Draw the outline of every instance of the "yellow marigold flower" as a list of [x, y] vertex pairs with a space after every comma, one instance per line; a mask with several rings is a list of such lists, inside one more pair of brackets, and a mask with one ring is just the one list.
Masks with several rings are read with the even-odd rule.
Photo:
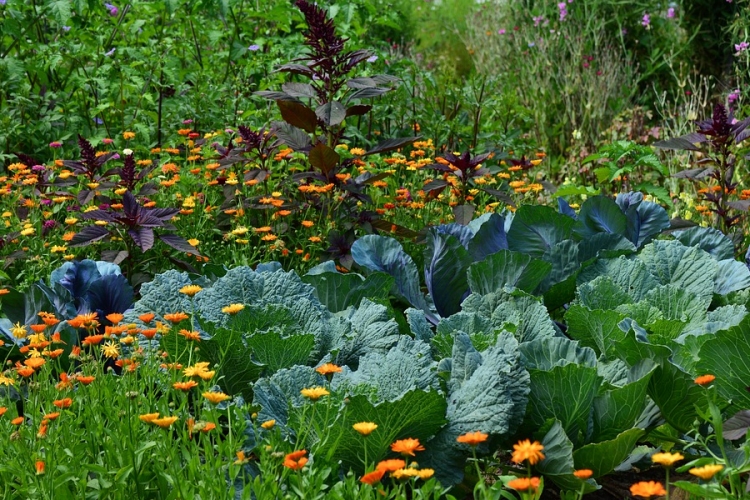
[[326, 363], [316, 368], [317, 372], [322, 375], [325, 375], [342, 372], [342, 368], [332, 363]]
[[188, 380], [190, 381], [182, 382], [176, 382], [173, 384], [173, 388], [183, 391], [188, 391], [192, 389], [193, 388], [198, 386], [198, 383], [192, 380]]
[[634, 484], [630, 487], [630, 491], [632, 495], [646, 498], [650, 498], [652, 496], [661, 496], [666, 495], [666, 491], [661, 483], [652, 481], [645, 481]]
[[509, 481], [507, 484], [508, 487], [518, 491], [525, 491], [531, 489], [535, 491], [539, 488], [540, 484], [540, 479], [535, 477], [530, 478], [522, 477]]
[[689, 469], [689, 473], [698, 477], [705, 481], [710, 480], [713, 476], [724, 468], [724, 466], [719, 464], [709, 464], [702, 467]]
[[35, 234], [35, 230], [33, 227], [31, 228], [24, 229], [19, 233], [23, 236], [29, 236]]
[[314, 387], [310, 388], [306, 388], [301, 390], [300, 392], [302, 396], [307, 398], [313, 401], [316, 401], [322, 397], [330, 394], [329, 391], [322, 387]]
[[461, 435], [457, 437], [457, 442], [470, 445], [471, 446], [476, 446], [481, 443], [486, 441], [489, 437], [488, 434], [482, 433], [480, 430], [475, 432], [469, 432]]
[[106, 342], [102, 347], [102, 352], [104, 356], [111, 359], [117, 359], [120, 355], [119, 346], [112, 342]]
[[125, 131], [127, 132], [123, 132], [123, 137], [125, 140], [129, 140], [134, 138], [135, 137], [135, 133], [131, 131]]
[[710, 374], [706, 374], [698, 377], [694, 380], [695, 383], [702, 386], [706, 386], [713, 382], [714, 381], [716, 377], [715, 376]]
[[171, 426], [174, 422], [178, 420], [178, 417], [174, 416], [170, 417], [166, 417], [155, 419], [150, 422], [151, 423], [158, 426], [162, 428], [167, 428]]
[[264, 429], [268, 430], [272, 429], [275, 425], [276, 421], [272, 419], [273, 420], [269, 420], [261, 424], [261, 427]]
[[308, 228], [309, 228], [314, 226], [314, 222], [312, 221], [307, 220], [303, 220], [301, 223], [302, 226]]
[[179, 292], [186, 295], [190, 297], [192, 297], [202, 290], [202, 289], [203, 288], [198, 285], [192, 284], [191, 285], [187, 285], [183, 287], [179, 290]]
[[391, 472], [391, 477], [392, 477], [398, 480], [404, 480], [409, 479], [413, 477], [417, 477], [419, 474], [417, 469], [411, 468], [402, 468]]
[[432, 469], [427, 468], [425, 469], [420, 469], [416, 472], [418, 472], [418, 477], [423, 480], [426, 480], [430, 478], [434, 475], [434, 470]]
[[227, 306], [222, 308], [222, 312], [232, 315], [236, 314], [244, 309], [245, 306], [242, 304], [231, 304]]
[[353, 427], [355, 431], [364, 436], [367, 436], [377, 429], [378, 425], [372, 422], [361, 422], [353, 424]]
[[683, 455], [679, 453], [672, 453], [665, 452], [661, 453], [656, 453], [651, 456], [652, 462], [662, 465], [666, 467], [671, 467], [675, 463], [684, 459]]
[[415, 456], [414, 451], [424, 451], [425, 449], [420, 443], [418, 439], [410, 438], [398, 440], [391, 444], [391, 450], [404, 455]]
[[529, 464], [533, 465], [545, 458], [544, 454], [541, 452], [544, 448], [542, 444], [536, 441], [532, 443], [528, 440], [523, 440], [513, 446], [514, 450], [512, 456], [512, 461], [515, 463], [520, 463], [525, 460], [529, 460]]
[[197, 376], [201, 378], [202, 380], [207, 381], [211, 379], [215, 374], [215, 371], [202, 371], [197, 374]]
[[20, 322], [18, 322], [11, 328], [11, 332], [14, 338], [19, 339], [25, 339], [28, 333], [25, 326], [20, 324]]
[[183, 375], [187, 377], [194, 377], [199, 375], [199, 373], [208, 371], [209, 362], [197, 362], [192, 366], [187, 368], [183, 371]]
[[203, 392], [203, 397], [213, 404], [218, 404], [231, 398], [230, 396], [224, 393], [220, 392]]
[[199, 245], [200, 243], [200, 241], [196, 239], [192, 238], [194, 239], [191, 239], [187, 240], [189, 244], [195, 247]]

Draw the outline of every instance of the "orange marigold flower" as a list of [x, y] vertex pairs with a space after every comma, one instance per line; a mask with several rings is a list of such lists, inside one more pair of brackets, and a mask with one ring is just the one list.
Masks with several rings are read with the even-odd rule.
[[401, 459], [387, 459], [389, 460], [384, 460], [378, 463], [376, 467], [379, 470], [383, 470], [386, 472], [392, 472], [396, 470], [404, 468], [406, 465], [405, 461]]
[[37, 433], [37, 438], [44, 438], [47, 436], [48, 426], [48, 422], [44, 419], [41, 424]]
[[64, 398], [62, 399], [53, 401], [53, 405], [61, 409], [68, 408], [72, 405], [72, 401], [73, 402], [71, 398]]
[[36, 370], [37, 369], [44, 365], [46, 362], [43, 358], [37, 357], [32, 357], [34, 358], [29, 358], [25, 360], [24, 361], [24, 365]]
[[461, 435], [457, 437], [457, 442], [470, 445], [471, 446], [476, 446], [481, 443], [486, 441], [489, 437], [488, 434], [482, 433], [480, 430], [475, 432], [469, 432]]
[[143, 336], [150, 340], [151, 339], [153, 339], [158, 332], [158, 328], [151, 328], [149, 329], [145, 329], [140, 332]]
[[23, 422], [24, 424], [25, 419], [22, 415], [11, 420], [11, 424], [17, 426], [22, 424]]
[[198, 383], [192, 380], [188, 380], [190, 381], [182, 382], [177, 382], [173, 384], [173, 388], [183, 391], [188, 391], [192, 389], [193, 388], [198, 386]]
[[415, 456], [414, 451], [424, 451], [425, 449], [420, 443], [418, 439], [410, 438], [406, 439], [398, 440], [391, 444], [391, 450], [397, 453], [400, 453], [404, 455]]
[[529, 478], [523, 477], [512, 480], [507, 483], [507, 486], [518, 491], [525, 491], [530, 489], [535, 490], [539, 489], [540, 483], [540, 479], [535, 477]]
[[339, 366], [332, 363], [326, 363], [314, 369], [321, 375], [325, 375], [342, 372], [342, 368]]
[[37, 324], [33, 325], [30, 325], [31, 330], [35, 332], [36, 333], [41, 333], [45, 331], [47, 327], [46, 325], [42, 324]]
[[174, 313], [165, 314], [163, 318], [174, 324], [178, 323], [185, 320], [189, 318], [189, 317], [190, 316], [183, 312], [178, 312]]
[[7, 407], [0, 407], [0, 416], [4, 415], [7, 411]]
[[196, 342], [200, 341], [200, 333], [197, 331], [189, 331], [185, 329], [181, 329], [178, 333], [186, 338], [186, 339], [196, 341]]
[[529, 464], [533, 465], [545, 458], [544, 454], [541, 452], [544, 448], [542, 444], [536, 441], [532, 443], [527, 439], [519, 442], [513, 446], [514, 450], [512, 454], [512, 461], [515, 463], [520, 463], [528, 459]]
[[16, 372], [20, 375], [25, 378], [29, 377], [35, 373], [34, 369], [30, 367], [18, 367], [17, 369], [16, 367]]
[[706, 374], [695, 378], [694, 382], [699, 385], [704, 386], [706, 386], [710, 384], [714, 381], [716, 377], [715, 376], [710, 374]]
[[580, 469], [582, 470], [578, 470], [574, 471], [573, 475], [578, 478], [584, 480], [588, 479], [593, 476], [593, 471], [589, 469]]
[[661, 483], [652, 481], [643, 481], [635, 484], [630, 487], [630, 491], [632, 495], [646, 498], [650, 498], [652, 496], [661, 496], [666, 495], [666, 491]]
[[101, 343], [104, 338], [104, 336], [99, 334], [95, 335], [91, 335], [85, 338], [82, 342], [83, 345], [96, 345], [100, 343]]
[[224, 393], [220, 392], [205, 392], [201, 395], [207, 400], [213, 404], [218, 404], [231, 398], [230, 396]]
[[45, 420], [52, 421], [56, 420], [60, 415], [60, 412], [54, 412], [46, 415], [44, 417]]
[[123, 320], [124, 316], [123, 314], [117, 313], [112, 313], [104, 317], [108, 320], [114, 325], [116, 325], [121, 321]]
[[386, 472], [385, 469], [377, 469], [373, 471], [364, 475], [359, 481], [365, 484], [372, 485], [379, 483]]
[[143, 323], [147, 323], [151, 322], [154, 318], [156, 314], [150, 313], [145, 313], [147, 314], [142, 314], [138, 316], [139, 320], [143, 322]]
[[305, 450], [299, 450], [288, 454], [286, 456], [283, 464], [284, 466], [293, 470], [301, 470], [308, 461], [308, 460], [305, 456], [308, 452]]
[[40, 460], [39, 460], [35, 462], [36, 475], [43, 475], [45, 472], [45, 462]]
[[178, 420], [179, 417], [174, 416], [170, 417], [166, 417], [154, 419], [149, 422], [153, 424], [158, 426], [162, 428], [167, 428], [171, 426], [174, 422]]
[[149, 423], [159, 418], [159, 414], [158, 412], [156, 413], [152, 413], [141, 415], [140, 414], [139, 418], [142, 422]]
[[95, 377], [93, 376], [78, 375], [76, 378], [80, 383], [84, 385], [88, 385], [92, 383], [95, 379]]

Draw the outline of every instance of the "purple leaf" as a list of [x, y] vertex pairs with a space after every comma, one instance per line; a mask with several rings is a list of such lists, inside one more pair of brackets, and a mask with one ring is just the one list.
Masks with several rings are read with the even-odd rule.
[[396, 138], [388, 139], [379, 143], [372, 149], [366, 152], [363, 156], [391, 151], [412, 143], [421, 137], [404, 137], [402, 138]]
[[144, 252], [145, 252], [153, 247], [155, 239], [153, 229], [142, 227], [138, 229], [132, 229], [128, 230], [128, 233], [139, 248]]
[[103, 227], [94, 225], [83, 228], [83, 229], [74, 236], [70, 243], [70, 247], [84, 246], [100, 240], [108, 236], [109, 236], [109, 231]]
[[189, 253], [193, 255], [200, 256], [199, 251], [180, 236], [172, 234], [160, 234], [158, 236], [160, 240], [169, 246], [179, 251]]

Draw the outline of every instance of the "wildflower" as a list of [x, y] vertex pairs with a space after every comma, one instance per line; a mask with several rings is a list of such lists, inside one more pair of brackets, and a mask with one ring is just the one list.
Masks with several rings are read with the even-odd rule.
[[159, 418], [159, 414], [158, 412], [156, 413], [152, 413], [141, 415], [140, 414], [139, 418], [142, 422], [149, 423]]
[[644, 13], [644, 14], [641, 21], [642, 26], [643, 26], [646, 28], [648, 28], [650, 24], [650, 16], [648, 13]]
[[57, 390], [61, 390], [68, 389], [73, 387], [73, 380], [69, 377], [68, 377], [67, 373], [64, 372], [60, 374], [60, 380], [61, 381], [56, 384], [56, 388]]
[[192, 285], [187, 285], [183, 287], [179, 290], [179, 292], [186, 295], [190, 297], [192, 297], [202, 290], [202, 289], [203, 288], [198, 285], [190, 284]]
[[109, 321], [114, 325], [117, 325], [124, 317], [122, 314], [118, 313], [112, 313], [104, 317]]
[[667, 18], [671, 19], [675, 17], [675, 9], [674, 7], [670, 7], [667, 11]]
[[218, 404], [231, 398], [230, 396], [222, 392], [209, 392], [211, 391], [202, 393], [204, 398], [208, 400], [211, 404]]
[[165, 314], [164, 319], [171, 322], [171, 323], [176, 324], [189, 318], [189, 317], [186, 313], [182, 312], [178, 312], [174, 313]]
[[227, 306], [222, 308], [222, 312], [227, 313], [225, 314], [233, 315], [238, 313], [246, 307], [242, 304], [231, 304]]
[[189, 331], [185, 329], [181, 329], [178, 334], [189, 340], [192, 340], [197, 342], [200, 341], [200, 333], [196, 331]]
[[528, 440], [523, 440], [513, 446], [514, 450], [512, 456], [512, 461], [515, 463], [520, 463], [525, 460], [529, 460], [529, 464], [534, 465], [545, 458], [544, 454], [541, 451], [545, 448], [540, 443], [536, 441], [532, 443]]
[[305, 450], [298, 450], [300, 451], [295, 451], [286, 455], [283, 465], [293, 470], [299, 470], [304, 467], [308, 460], [305, 456], [308, 452]]
[[391, 444], [391, 450], [397, 453], [405, 455], [415, 456], [414, 453], [416, 451], [423, 451], [426, 449], [420, 444], [418, 439], [408, 438], [406, 439], [398, 440]]
[[384, 460], [378, 463], [376, 467], [377, 470], [382, 470], [385, 472], [390, 472], [406, 467], [406, 462], [401, 459], [387, 459], [389, 460]]
[[236, 459], [234, 462], [235, 465], [241, 465], [250, 461], [246, 458], [245, 453], [242, 449], [236, 452], [237, 461]]
[[7, 411], [7, 407], [0, 407], [0, 416], [4, 415]]
[[35, 369], [28, 367], [18, 367], [20, 368], [16, 368], [16, 372], [20, 375], [25, 378], [29, 377], [35, 373]]
[[0, 374], [0, 385], [3, 385], [7, 387], [13, 385], [15, 385], [15, 381], [11, 378], [6, 376], [1, 373]]
[[259, 45], [255, 44], [251, 45], [248, 48], [249, 51], [256, 51], [260, 50], [261, 47]]
[[100, 344], [104, 338], [104, 336], [102, 335], [89, 335], [89, 336], [85, 338], [82, 342], [83, 345], [91, 346]]
[[25, 326], [20, 324], [20, 322], [17, 322], [11, 329], [11, 333], [15, 339], [25, 339], [28, 333]]
[[47, 437], [48, 426], [48, 422], [44, 419], [41, 424], [37, 433], [37, 438], [42, 439]]
[[489, 435], [478, 431], [463, 434], [457, 437], [457, 442], [470, 445], [471, 446], [476, 446], [481, 443], [486, 441]]
[[113, 359], [118, 358], [120, 354], [118, 345], [112, 342], [108, 342], [102, 346], [102, 351], [103, 355], [108, 358]]
[[45, 462], [40, 460], [39, 460], [35, 462], [36, 475], [43, 475], [45, 472]]
[[652, 462], [662, 465], [666, 467], [671, 467], [675, 463], [679, 461], [684, 459], [683, 455], [679, 453], [666, 453], [656, 453], [651, 456]]
[[714, 381], [716, 377], [715, 376], [710, 374], [706, 374], [698, 377], [694, 380], [695, 383], [702, 386], [706, 386], [710, 384]]
[[382, 478], [386, 472], [384, 469], [377, 469], [373, 471], [364, 475], [359, 481], [363, 483], [372, 486], [382, 480]]
[[92, 383], [95, 379], [95, 377], [94, 376], [90, 376], [78, 375], [76, 378], [80, 383], [84, 385], [88, 385]]
[[397, 480], [408, 479], [419, 476], [417, 469], [411, 468], [402, 468], [391, 472], [391, 476]]
[[135, 137], [135, 133], [131, 131], [125, 131], [127, 132], [123, 132], [123, 137], [125, 140], [129, 140], [134, 138]]
[[34, 357], [24, 360], [24, 365], [25, 365], [35, 370], [39, 368], [45, 364], [46, 362], [43, 358], [37, 357]]
[[320, 374], [325, 376], [325, 375], [342, 372], [342, 368], [332, 363], [326, 363], [316, 368], [316, 371]]
[[573, 475], [578, 478], [584, 480], [588, 479], [593, 476], [593, 471], [589, 469], [582, 469], [574, 471]]
[[423, 480], [426, 480], [430, 478], [434, 475], [434, 469], [426, 468], [425, 469], [421, 469], [417, 470], [418, 474], [418, 477]]
[[307, 398], [313, 401], [317, 401], [321, 397], [329, 395], [329, 391], [322, 387], [314, 387], [310, 388], [306, 388], [301, 390], [300, 392], [302, 396]]
[[724, 466], [719, 464], [710, 464], [697, 468], [693, 468], [689, 470], [689, 473], [700, 478], [705, 481], [710, 480], [713, 476], [724, 468]]
[[55, 412], [45, 415], [44, 419], [48, 421], [53, 421], [57, 419], [60, 415], [60, 412]]
[[25, 419], [22, 415], [11, 420], [11, 424], [14, 425], [18, 426], [24, 423]]
[[361, 422], [353, 424], [353, 427], [355, 431], [364, 436], [367, 436], [377, 429], [378, 425], [372, 422]]
[[65, 399], [57, 400], [53, 401], [53, 405], [61, 409], [68, 408], [72, 405], [72, 401], [73, 402], [71, 398], [63, 398]]
[[269, 420], [261, 424], [261, 427], [264, 429], [268, 430], [272, 429], [275, 426], [276, 422], [276, 421], [272, 419], [273, 420]]
[[154, 319], [155, 315], [152, 313], [145, 313], [147, 314], [142, 314], [138, 316], [139, 320], [143, 322], [144, 323], [148, 323], [152, 321]]
[[197, 362], [191, 367], [186, 368], [182, 373], [187, 377], [191, 377], [200, 376], [200, 374], [208, 371], [209, 362]]
[[539, 489], [540, 483], [540, 479], [535, 477], [529, 478], [523, 477], [512, 480], [507, 483], [507, 486], [518, 491], [525, 491], [530, 489], [535, 490]]
[[192, 389], [193, 388], [198, 386], [198, 383], [192, 380], [188, 380], [190, 381], [182, 382], [175, 382], [173, 385], [174, 388], [183, 391], [188, 391]]
[[661, 483], [652, 481], [644, 481], [632, 485], [630, 488], [631, 495], [647, 498], [653, 496], [659, 496], [666, 495], [666, 491]]
[[174, 416], [170, 417], [166, 417], [154, 419], [149, 422], [153, 424], [158, 426], [162, 428], [167, 428], [171, 426], [174, 422], [178, 420], [179, 417]]

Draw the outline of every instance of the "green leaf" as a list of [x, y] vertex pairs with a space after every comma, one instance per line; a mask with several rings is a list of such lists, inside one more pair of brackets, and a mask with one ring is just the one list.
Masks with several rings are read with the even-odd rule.
[[605, 196], [601, 195], [587, 199], [581, 207], [573, 230], [580, 238], [588, 238], [600, 233], [621, 234], [625, 235], [627, 228], [627, 219], [614, 200]]
[[659, 282], [649, 271], [645, 263], [637, 259], [630, 260], [623, 256], [613, 259], [601, 259], [585, 269], [579, 274], [578, 279], [579, 286], [583, 283], [590, 281], [601, 275], [609, 277], [612, 281], [631, 297], [632, 301], [635, 302], [642, 300], [648, 292], [650, 290], [659, 286]]
[[672, 285], [700, 296], [712, 296], [714, 285], [714, 277], [718, 269], [718, 264], [710, 255], [696, 247], [686, 247], [676, 240], [657, 240], [645, 246], [637, 258], [645, 263], [650, 273], [664, 285]]
[[469, 253], [457, 237], [450, 234], [440, 232], [437, 228], [430, 228], [426, 236], [426, 246], [424, 251], [425, 261], [425, 283], [435, 305], [436, 310], [441, 316], [446, 317], [456, 313], [461, 310], [461, 302], [469, 291], [467, 271], [473, 260]]
[[616, 311], [598, 309], [592, 310], [575, 304], [570, 307], [565, 315], [565, 320], [568, 326], [567, 334], [572, 338], [579, 341], [581, 345], [594, 349], [599, 355], [603, 355], [609, 360], [613, 350], [617, 350], [621, 341], [626, 337], [626, 333], [618, 326], [625, 317]]
[[560, 214], [551, 207], [532, 205], [523, 205], [515, 213], [507, 238], [509, 249], [527, 254], [539, 259], [558, 243], [571, 237], [571, 231], [575, 221], [570, 217]]
[[597, 309], [608, 310], [614, 309], [621, 305], [630, 303], [632, 299], [612, 278], [606, 275], [602, 275], [588, 282], [581, 284], [576, 291], [578, 303], [587, 308], [593, 310]]
[[579, 343], [563, 337], [550, 337], [521, 344], [520, 348], [524, 365], [529, 369], [549, 371], [555, 367], [573, 364], [594, 368], [598, 365], [595, 352], [587, 347], [579, 347]]
[[284, 337], [279, 331], [245, 336], [245, 343], [248, 349], [247, 354], [252, 354], [258, 363], [265, 365], [267, 371], [272, 373], [284, 368], [289, 368], [295, 365], [303, 365], [308, 363], [315, 346], [315, 336], [311, 334], [296, 334]]
[[387, 298], [394, 281], [393, 277], [381, 272], [372, 273], [365, 278], [355, 273], [326, 272], [318, 274], [308, 274], [302, 277], [302, 281], [314, 287], [316, 296], [331, 312], [336, 313], [342, 311], [351, 306], [358, 306], [364, 297], [375, 298]]
[[[541, 441], [544, 448], [545, 459], [536, 465], [536, 470], [564, 490], [580, 491], [585, 483], [586, 493], [598, 489], [598, 485], [592, 481], [585, 482], [573, 475], [575, 469], [573, 455], [573, 444], [566, 434], [563, 425], [556, 419]], [[598, 471], [594, 470], [594, 474], [598, 476]]]
[[743, 408], [750, 408], [750, 393], [747, 388], [750, 384], [750, 326], [750, 318], [746, 317], [739, 325], [726, 331], [717, 332], [712, 338], [704, 343], [700, 351], [700, 360], [697, 364], [698, 375], [708, 374], [716, 375], [716, 379], [713, 383], [720, 395], [727, 400], [731, 400], [736, 407]]
[[644, 433], [643, 429], [633, 428], [619, 434], [613, 439], [606, 441], [586, 445], [578, 449], [573, 452], [573, 458], [576, 469], [591, 469], [597, 477], [610, 473], [624, 460], [629, 456], [638, 440]]
[[71, 18], [71, 2], [68, 0], [58, 0], [50, 3], [49, 5], [52, 15], [60, 26], [68, 25]]
[[671, 234], [684, 245], [689, 247], [696, 246], [708, 253], [718, 261], [729, 259], [734, 259], [734, 243], [718, 229], [696, 226], [685, 230], [676, 231]]
[[694, 421], [697, 417], [696, 405], [705, 406], [705, 391], [695, 383], [692, 377], [670, 362], [664, 362], [653, 374], [649, 383], [648, 394], [659, 407], [665, 420], [676, 429], [685, 432], [692, 428]]
[[728, 492], [716, 484], [698, 484], [687, 481], [673, 481], [671, 484], [693, 495], [697, 495], [698, 498], [710, 498], [723, 499], [728, 498]]
[[718, 268], [714, 280], [714, 293], [721, 295], [725, 295], [732, 292], [750, 288], [750, 271], [745, 263], [737, 261], [732, 258], [718, 261]]
[[333, 168], [337, 166], [340, 161], [340, 156], [337, 152], [321, 142], [319, 142], [310, 150], [308, 159], [309, 159], [311, 165], [320, 170], [322, 173], [327, 175]]
[[483, 261], [470, 265], [468, 269], [468, 283], [472, 292], [484, 295], [501, 290], [506, 286], [514, 287], [531, 293], [548, 274], [553, 267], [550, 263], [535, 259], [530, 256], [521, 253], [508, 250], [502, 250], [488, 257]]

